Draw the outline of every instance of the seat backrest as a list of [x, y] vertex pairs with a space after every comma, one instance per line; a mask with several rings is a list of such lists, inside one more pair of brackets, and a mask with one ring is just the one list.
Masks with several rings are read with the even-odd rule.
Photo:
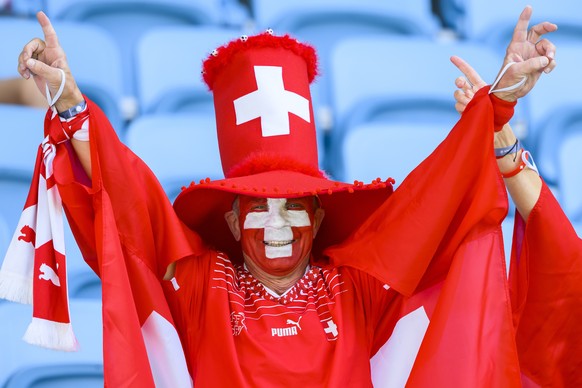
[[147, 32], [141, 37], [137, 46], [136, 59], [136, 67], [138, 100], [144, 114], [155, 112], [172, 112], [190, 109], [195, 110], [197, 104], [201, 110], [212, 107], [212, 96], [201, 76], [202, 63], [212, 50], [239, 36], [240, 31], [214, 26], [171, 26], [157, 28]]
[[[327, 167], [337, 179], [343, 179], [341, 150], [344, 139], [354, 126], [369, 122], [400, 123], [407, 125], [426, 125], [431, 123], [443, 126], [442, 130], [450, 130], [459, 117], [454, 110], [454, 80], [461, 74], [449, 59], [451, 55], [458, 55], [476, 66], [486, 80], [493, 78], [501, 65], [501, 58], [493, 52], [482, 47], [468, 43], [440, 43], [412, 37], [399, 37], [376, 36], [348, 39], [337, 44], [332, 53], [331, 74], [334, 119], [337, 123], [331, 135], [331, 145], [328, 158], [330, 163]], [[364, 59], [353, 53], [366, 53]]]
[[[424, 0], [412, 0], [398, 3], [387, 1], [365, 0], [323, 0], [315, 1], [303, 0], [287, 1], [251, 0], [251, 8], [257, 25], [259, 29], [271, 28], [276, 29], [294, 26], [298, 27], [302, 24], [314, 21], [314, 17], [322, 21], [327, 17], [331, 19], [342, 14], [350, 14], [357, 19], [358, 15], [369, 14], [374, 14], [391, 17], [397, 23], [403, 25], [397, 28], [407, 29], [412, 33], [422, 33], [433, 34], [437, 28], [437, 18], [432, 14], [430, 1]], [[294, 32], [294, 29], [289, 29], [288, 32]]]
[[11, 240], [12, 234], [13, 231], [11, 231], [7, 221], [3, 218], [5, 217], [0, 216], [0, 256], [4, 255], [6, 252], [9, 244]]
[[373, 122], [355, 125], [346, 135], [341, 149], [344, 166], [344, 173], [341, 179], [349, 183], [355, 180], [370, 182], [378, 177], [384, 180], [391, 176], [396, 182], [396, 187], [403, 181], [410, 171], [429, 155], [448, 134], [449, 129], [438, 124], [431, 124]]
[[160, 114], [143, 116], [135, 120], [128, 128], [126, 143], [154, 172], [171, 198], [179, 192], [179, 188], [188, 184], [193, 180], [197, 181], [208, 177], [212, 179], [222, 178], [223, 174], [220, 160], [214, 115], [190, 114]]
[[557, 48], [556, 55], [558, 66], [548, 75], [543, 74], [533, 90], [528, 94], [529, 114], [532, 122], [531, 127], [533, 136], [542, 136], [538, 133], [551, 122], [556, 120], [556, 112], [562, 107], [575, 104], [576, 105], [582, 106], [582, 93], [579, 92], [582, 85], [579, 67], [580, 60], [582, 57], [582, 40], [576, 44], [563, 44]]
[[0, 143], [0, 172], [7, 172], [21, 174], [29, 178], [32, 174], [34, 167], [38, 148], [43, 139], [43, 126], [46, 109], [15, 105], [0, 104], [0, 117], [2, 117], [2, 133], [3, 139]]
[[[446, 13], [450, 10], [457, 10], [458, 21], [455, 27], [461, 36], [466, 39], [487, 41], [501, 43], [504, 49], [507, 44], [520, 14], [526, 5], [531, 5], [533, 9], [531, 26], [542, 21], [550, 21], [564, 26], [568, 25], [573, 26], [582, 24], [582, 3], [576, 0], [562, 0], [555, 2], [544, 0], [519, 0], [515, 1], [492, 0], [488, 1], [478, 0], [443, 0], [442, 5]], [[569, 33], [560, 32], [548, 36], [553, 38], [557, 34], [564, 36]]]
[[[91, 0], [87, 1], [79, 0], [69, 1], [66, 7], [59, 8], [55, 6], [49, 7], [58, 19], [75, 21], [98, 26], [107, 30], [115, 40], [121, 52], [124, 95], [129, 98], [135, 98], [136, 79], [134, 74], [135, 64], [135, 48], [140, 37], [147, 31], [157, 26], [216, 24], [218, 15], [213, 7], [204, 5], [203, 1], [173, 0]], [[55, 0], [57, 4], [62, 4], [62, 0]]]
[[75, 334], [79, 343], [79, 350], [75, 352], [60, 352], [27, 344], [21, 339], [32, 319], [32, 306], [15, 303], [0, 303], [0, 342], [3, 350], [2, 365], [0, 369], [0, 386], [4, 386], [6, 381], [19, 370], [36, 366], [49, 366], [57, 368], [61, 365], [70, 364], [83, 364], [102, 365], [103, 356], [102, 347], [102, 329], [101, 302], [93, 300], [80, 300], [70, 299], [70, 306], [71, 320]]
[[32, 366], [21, 368], [10, 377], [3, 388], [51, 388], [55, 387], [64, 388], [75, 388], [79, 387], [88, 388], [96, 388], [103, 387], [104, 381], [103, 370], [103, 366], [98, 364], [58, 364], [54, 365]]
[[418, 97], [450, 101], [454, 105], [454, 80], [462, 74], [448, 59], [453, 55], [459, 56], [471, 63], [486, 81], [493, 80], [502, 63], [502, 58], [494, 52], [480, 45], [464, 42], [438, 42], [412, 37], [388, 36], [373, 36], [347, 39], [337, 44], [331, 55], [331, 78], [334, 116], [340, 123], [352, 114], [359, 101], [376, 96], [398, 100]]
[[569, 132], [562, 141], [561, 147], [557, 151], [559, 158], [558, 171], [559, 199], [564, 211], [572, 221], [582, 222], [582, 172], [580, 168], [582, 165], [582, 120], [572, 124]]

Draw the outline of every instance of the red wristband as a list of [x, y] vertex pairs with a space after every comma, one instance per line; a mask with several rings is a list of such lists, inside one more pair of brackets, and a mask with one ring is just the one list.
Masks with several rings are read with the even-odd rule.
[[501, 131], [504, 125], [509, 122], [514, 113], [514, 108], [517, 102], [511, 102], [503, 100], [493, 94], [489, 94], [494, 110], [494, 131], [497, 132]]
[[522, 159], [524, 158], [520, 158], [520, 162], [517, 167], [513, 170], [509, 172], [505, 173], [501, 173], [502, 177], [505, 178], [510, 178], [516, 175], [520, 172], [526, 167], [526, 162]]

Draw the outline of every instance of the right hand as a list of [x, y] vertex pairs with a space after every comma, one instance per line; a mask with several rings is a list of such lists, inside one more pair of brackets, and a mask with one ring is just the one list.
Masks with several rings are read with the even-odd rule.
[[45, 85], [48, 85], [52, 97], [56, 94], [61, 84], [61, 72], [57, 69], [62, 69], [65, 73], [66, 80], [65, 87], [61, 96], [55, 104], [57, 111], [61, 112], [70, 108], [76, 105], [82, 101], [83, 97], [72, 75], [68, 65], [65, 53], [60, 45], [55, 31], [48, 17], [42, 12], [37, 12], [37, 19], [42, 29], [44, 36], [44, 40], [36, 38], [26, 44], [18, 58], [18, 72], [23, 78], [28, 79], [32, 76], [40, 92], [45, 96]]

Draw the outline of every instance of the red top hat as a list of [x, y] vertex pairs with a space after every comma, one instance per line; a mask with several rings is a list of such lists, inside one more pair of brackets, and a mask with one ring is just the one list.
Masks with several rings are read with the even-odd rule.
[[278, 37], [269, 32], [249, 37], [244, 36], [214, 51], [203, 64], [203, 78], [213, 92], [220, 153], [225, 179], [213, 181], [208, 179], [197, 186], [194, 182], [175, 199], [174, 208], [181, 220], [215, 248], [228, 254], [234, 262], [240, 260], [241, 249], [230, 233], [222, 215], [231, 209], [234, 199], [239, 194], [266, 198], [297, 197], [318, 195], [326, 215], [314, 244], [313, 253], [318, 256], [325, 247], [342, 241], [362, 223], [392, 192], [392, 180], [383, 182], [378, 179], [368, 185], [357, 181], [351, 184], [330, 180], [319, 170], [315, 126], [309, 86], [317, 74], [316, 55], [313, 47], [300, 43], [287, 35]]

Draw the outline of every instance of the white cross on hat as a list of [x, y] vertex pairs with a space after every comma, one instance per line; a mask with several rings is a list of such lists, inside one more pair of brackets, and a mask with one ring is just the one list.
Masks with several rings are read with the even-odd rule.
[[282, 71], [282, 67], [276, 66], [254, 66], [254, 70], [257, 86], [257, 90], [234, 100], [234, 104], [236, 117], [236, 124], [239, 125], [259, 117], [261, 118], [262, 136], [265, 137], [281, 135], [288, 135], [290, 132], [289, 113], [293, 113], [304, 120], [310, 122], [309, 100], [298, 94], [284, 89]]

